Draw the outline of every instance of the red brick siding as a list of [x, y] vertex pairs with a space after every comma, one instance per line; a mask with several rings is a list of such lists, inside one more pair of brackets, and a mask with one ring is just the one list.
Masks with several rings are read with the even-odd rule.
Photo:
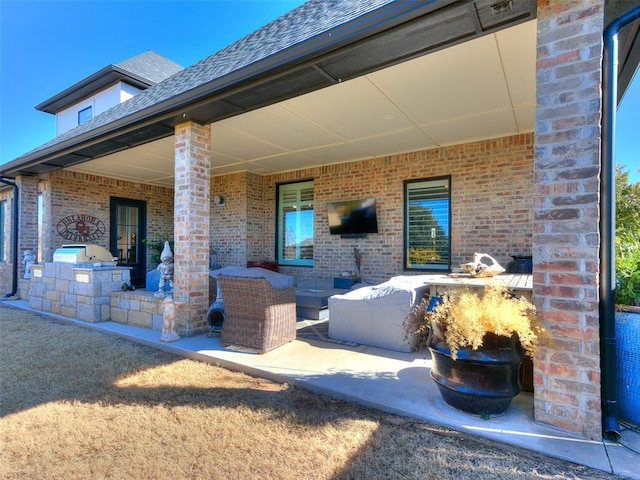
[[211, 138], [210, 125], [203, 126], [190, 122], [175, 126], [175, 179], [174, 234], [175, 243], [174, 280], [174, 296], [178, 305], [176, 313], [176, 332], [181, 335], [189, 335], [203, 330], [206, 326], [204, 317], [209, 304], [209, 283], [210, 225], [211, 221], [210, 204], [210, 168]]
[[[110, 178], [67, 171], [56, 171], [50, 175], [49, 185], [51, 204], [51, 223], [44, 222], [51, 240], [45, 251], [45, 261], [52, 261], [54, 251], [62, 245], [70, 242], [57, 233], [57, 225], [60, 220], [70, 215], [85, 214], [95, 216], [105, 223], [106, 233], [94, 242], [109, 249], [110, 221], [110, 197], [119, 197], [147, 201], [147, 241], [173, 240], [173, 189], [124, 181]], [[157, 265], [151, 263], [150, 252], [147, 252], [147, 270], [153, 269]]]
[[245, 265], [248, 257], [247, 244], [247, 201], [247, 193], [248, 187], [247, 172], [211, 178], [211, 199], [217, 194], [225, 198], [225, 206], [211, 205], [211, 223], [210, 227], [211, 239], [211, 249], [215, 253], [217, 261], [223, 265]]
[[19, 187], [20, 233], [19, 243], [18, 247], [20, 260], [24, 250], [29, 249], [37, 254], [38, 238], [38, 219], [37, 215], [38, 211], [37, 205], [38, 193], [38, 178], [22, 176], [17, 178], [16, 182]]
[[534, 299], [555, 341], [537, 355], [534, 376], [535, 388], [535, 419], [593, 439], [601, 439], [600, 374], [598, 295], [599, 245], [598, 219], [600, 146], [602, 34], [604, 18], [604, 0], [575, 0], [570, 2], [538, 1], [537, 96], [534, 173], [535, 177], [534, 240]]
[[[533, 208], [531, 199], [533, 188], [533, 136], [528, 134], [382, 158], [293, 171], [264, 177], [243, 173], [212, 178], [211, 195], [222, 195], [227, 199], [224, 207], [211, 206], [211, 242], [219, 263], [226, 265], [242, 265], [248, 260], [274, 260], [275, 254], [276, 184], [313, 179], [315, 196], [315, 226], [314, 267], [281, 267], [281, 271], [293, 274], [302, 279], [321, 279], [327, 281], [344, 270], [355, 270], [353, 247], [359, 247], [363, 256], [361, 273], [368, 280], [379, 282], [403, 273], [403, 180], [449, 175], [452, 177], [452, 253], [454, 266], [469, 261], [476, 250], [491, 253], [506, 266], [512, 254], [531, 254]], [[379, 232], [364, 239], [344, 239], [329, 234], [326, 205], [328, 201], [373, 197], [377, 200]]]

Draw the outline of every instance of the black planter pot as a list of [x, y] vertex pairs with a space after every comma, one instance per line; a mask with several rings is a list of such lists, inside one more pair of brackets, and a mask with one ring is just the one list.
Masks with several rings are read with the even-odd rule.
[[506, 273], [527, 274], [532, 274], [532, 255], [524, 255], [520, 256], [516, 255], [512, 255], [513, 260], [509, 262], [506, 266]]
[[436, 383], [443, 398], [446, 403], [464, 412], [479, 415], [497, 415], [505, 412], [520, 389], [518, 378], [520, 366], [525, 356], [516, 336], [508, 337], [487, 333], [483, 340], [483, 346], [476, 350], [466, 348], [458, 350], [456, 360], [451, 359], [451, 352], [445, 344], [443, 334], [439, 325], [432, 325], [432, 337], [428, 346], [432, 357], [431, 377]]

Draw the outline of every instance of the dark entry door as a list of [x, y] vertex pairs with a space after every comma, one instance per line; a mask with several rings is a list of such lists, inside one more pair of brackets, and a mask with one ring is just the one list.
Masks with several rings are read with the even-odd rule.
[[146, 281], [146, 250], [145, 246], [146, 232], [146, 202], [142, 201], [116, 197], [111, 197], [110, 206], [111, 228], [110, 248], [112, 253], [118, 255], [118, 265], [131, 267], [131, 284], [138, 288], [144, 288]]

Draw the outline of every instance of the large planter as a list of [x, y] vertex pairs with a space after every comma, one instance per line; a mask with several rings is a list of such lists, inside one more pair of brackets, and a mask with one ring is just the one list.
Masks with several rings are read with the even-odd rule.
[[619, 416], [627, 420], [640, 424], [640, 313], [616, 312], [615, 318], [616, 336], [617, 385], [618, 407]]
[[456, 360], [451, 359], [451, 352], [444, 342], [443, 332], [440, 324], [432, 323], [432, 336], [428, 346], [432, 358], [431, 377], [436, 383], [445, 402], [453, 407], [465, 412], [478, 415], [495, 415], [504, 413], [520, 390], [518, 377], [520, 366], [525, 356], [516, 336], [512, 337], [499, 336], [489, 333], [483, 338], [483, 346], [476, 350], [465, 348], [458, 350]]

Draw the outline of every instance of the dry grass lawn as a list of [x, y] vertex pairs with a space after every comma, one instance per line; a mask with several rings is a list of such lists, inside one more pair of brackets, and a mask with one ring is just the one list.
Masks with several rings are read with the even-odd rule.
[[596, 479], [615, 478], [605, 473], [467, 436], [419, 421], [394, 416], [206, 364], [188, 360], [102, 333], [0, 304], [0, 478], [5, 479], [371, 479]]

